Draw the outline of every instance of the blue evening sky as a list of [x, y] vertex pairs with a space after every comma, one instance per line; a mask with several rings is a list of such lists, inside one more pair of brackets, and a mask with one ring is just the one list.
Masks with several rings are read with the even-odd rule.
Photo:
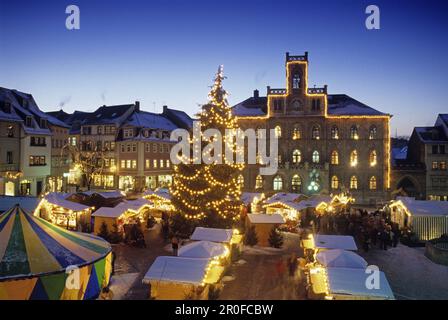
[[[209, 87], [219, 64], [223, 64], [227, 78], [225, 85], [230, 94], [229, 100], [232, 105], [248, 97], [256, 87], [265, 95], [266, 86], [285, 87], [284, 55], [286, 51], [297, 55], [309, 50], [310, 60], [310, 86], [328, 84], [330, 93], [346, 93], [375, 108], [394, 115], [392, 122], [394, 135], [409, 135], [413, 126], [432, 125], [438, 113], [448, 112], [445, 95], [448, 73], [447, 42], [448, 22], [448, 1], [401, 1], [395, 0], [379, 1], [346, 0], [318, 1], [250, 0], [242, 1], [148, 0], [108, 1], [93, 0], [51, 1], [0, 0], [0, 86], [31, 92], [44, 111], [58, 110], [63, 103], [65, 111], [82, 110], [90, 111], [104, 104], [131, 103], [139, 99], [144, 110], [160, 112], [164, 104], [184, 110], [193, 115], [206, 100]], [[368, 31], [365, 27], [365, 8], [370, 4], [377, 4], [381, 10], [381, 30]], [[81, 13], [81, 30], [70, 31], [65, 28], [65, 7], [70, 4], [79, 5]]]

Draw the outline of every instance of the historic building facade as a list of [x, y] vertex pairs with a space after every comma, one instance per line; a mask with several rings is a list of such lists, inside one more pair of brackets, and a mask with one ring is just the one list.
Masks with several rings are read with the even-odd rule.
[[336, 193], [349, 190], [358, 203], [373, 204], [382, 201], [387, 198], [390, 187], [390, 130], [389, 125], [391, 116], [376, 110], [346, 95], [340, 94], [328, 94], [327, 87], [308, 88], [308, 54], [300, 56], [292, 56], [286, 53], [286, 88], [278, 89], [267, 87], [267, 97], [261, 97], [256, 89], [253, 96], [233, 107], [233, 113], [237, 116], [239, 125], [243, 130], [248, 128], [274, 130], [279, 142], [277, 173], [271, 176], [260, 176], [259, 171], [259, 164], [248, 165], [239, 179], [246, 191], [283, 192], [293, 192], [306, 194], [327, 193]]
[[400, 159], [394, 159], [393, 166], [393, 188], [397, 194], [405, 195], [424, 200], [437, 200], [448, 201], [448, 172], [447, 168], [448, 160], [448, 114], [439, 114], [435, 122], [434, 126], [422, 127], [415, 127], [409, 140], [405, 156]]

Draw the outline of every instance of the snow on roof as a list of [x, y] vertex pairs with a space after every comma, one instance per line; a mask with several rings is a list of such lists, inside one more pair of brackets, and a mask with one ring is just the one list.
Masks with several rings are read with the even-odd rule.
[[448, 216], [448, 202], [444, 201], [428, 200], [415, 200], [414, 198], [406, 197], [397, 197], [397, 201], [401, 202], [407, 209], [411, 215], [418, 216]]
[[134, 112], [128, 120], [124, 124], [125, 126], [128, 125], [139, 127], [155, 129], [159, 129], [171, 131], [177, 129], [177, 127], [174, 123], [164, 116], [160, 114], [153, 113], [141, 111], [139, 112]]
[[351, 236], [331, 235], [327, 235], [317, 234], [313, 236], [314, 240], [314, 247], [318, 249], [336, 249], [351, 250], [355, 251], [358, 249], [353, 237]]
[[384, 272], [379, 272], [380, 279], [379, 280], [380, 285], [378, 289], [374, 288], [370, 289], [366, 287], [366, 279], [370, 275], [365, 272], [365, 269], [341, 268], [330, 268], [326, 269], [328, 281], [328, 289], [330, 295], [334, 294], [341, 295], [368, 297], [383, 299], [394, 299], [394, 296]]
[[229, 252], [225, 245], [219, 243], [207, 241], [196, 241], [181, 247], [178, 252], [178, 257], [201, 258], [212, 258], [221, 256]]
[[90, 191], [80, 192], [85, 195], [90, 196], [95, 194], [100, 196], [106, 199], [115, 198], [121, 198], [126, 196], [127, 195], [123, 192], [118, 190], [114, 191], [108, 191], [102, 192], [94, 191], [88, 190]]
[[265, 207], [269, 207], [271, 205], [278, 203], [284, 204], [286, 206], [293, 208], [298, 211], [302, 210], [306, 208], [315, 208], [323, 202], [329, 204], [332, 200], [331, 196], [325, 195], [316, 195], [309, 198], [302, 194], [290, 193], [278, 193], [267, 199]]
[[284, 217], [279, 214], [247, 214], [247, 216], [249, 220], [252, 224], [284, 224], [285, 222]]
[[232, 113], [236, 116], [263, 116], [267, 114], [261, 109], [263, 108], [260, 107], [245, 107], [243, 102], [236, 105], [232, 108]]
[[145, 199], [138, 199], [136, 200], [126, 200], [120, 203], [114, 207], [102, 207], [92, 214], [92, 216], [99, 217], [118, 218], [126, 212], [130, 210], [135, 211], [139, 211], [143, 206], [148, 206], [152, 203]]
[[52, 192], [45, 195], [44, 199], [51, 204], [59, 206], [69, 210], [78, 211], [82, 211], [88, 209], [89, 207], [85, 205], [68, 200], [67, 199], [68, 197], [72, 195], [73, 194], [68, 193], [64, 193]]
[[227, 243], [231, 241], [233, 234], [233, 230], [231, 229], [205, 228], [207, 227], [196, 227], [193, 233], [190, 238], [192, 240], [197, 240], [201, 241], [202, 240], [207, 241], [220, 242]]
[[259, 193], [243, 192], [241, 195], [241, 201], [242, 201], [244, 205], [248, 205], [252, 203], [255, 197], [256, 197], [259, 199], [261, 199], [263, 197], [263, 193]]
[[147, 283], [152, 280], [193, 284], [198, 285], [202, 284], [203, 281], [206, 274], [206, 269], [209, 263], [209, 259], [203, 259], [182, 257], [164, 256], [158, 256], [143, 278], [143, 283]]
[[169, 190], [164, 188], [159, 188], [154, 191], [149, 189], [145, 191], [143, 195], [145, 196], [149, 196], [154, 195], [163, 198], [167, 200], [171, 200], [171, 196]]
[[353, 252], [340, 249], [333, 249], [319, 252], [316, 256], [316, 260], [321, 264], [326, 267], [339, 267], [346, 268], [365, 269], [368, 264], [364, 258]]
[[0, 196], [0, 213], [2, 213], [10, 209], [16, 205], [16, 204], [20, 204], [20, 207], [26, 211], [27, 213], [32, 214], [38, 206], [40, 199], [36, 197], [26, 197], [4, 196]]
[[328, 98], [328, 114], [335, 115], [365, 115], [369, 116], [388, 115], [379, 111], [364, 104], [345, 94], [331, 94], [327, 96]]

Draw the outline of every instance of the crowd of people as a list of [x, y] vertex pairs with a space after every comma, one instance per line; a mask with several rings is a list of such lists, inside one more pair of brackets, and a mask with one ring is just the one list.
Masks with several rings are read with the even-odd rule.
[[369, 213], [366, 210], [358, 209], [354, 212], [344, 212], [333, 214], [318, 215], [313, 219], [312, 224], [315, 232], [325, 234], [330, 234], [349, 235], [353, 236], [366, 253], [369, 249], [376, 247], [383, 250], [387, 250], [388, 248], [397, 246], [402, 233], [398, 224], [391, 221], [389, 216], [386, 212], [378, 210]]

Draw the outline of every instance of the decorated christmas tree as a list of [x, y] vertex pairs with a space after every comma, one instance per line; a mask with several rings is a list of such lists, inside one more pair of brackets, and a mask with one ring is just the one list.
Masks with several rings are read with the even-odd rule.
[[[237, 127], [236, 119], [233, 115], [227, 101], [227, 94], [222, 85], [224, 79], [222, 67], [220, 67], [209, 95], [209, 103], [203, 106], [199, 115], [200, 125], [200, 135], [194, 132], [190, 142], [194, 149], [199, 147], [202, 152], [201, 161], [197, 161], [197, 153], [192, 152], [189, 159], [174, 167], [174, 180], [170, 190], [172, 197], [172, 203], [175, 207], [177, 212], [186, 219], [195, 221], [196, 225], [211, 227], [231, 227], [238, 218], [240, 209], [240, 197], [241, 191], [237, 179], [245, 164], [235, 163], [237, 150], [234, 137]], [[215, 134], [211, 135], [203, 134], [209, 129], [216, 129]], [[231, 152], [233, 159], [224, 156], [226, 148]], [[208, 150], [209, 160], [205, 162], [204, 155], [205, 150]], [[215, 147], [219, 144], [219, 148]]]

